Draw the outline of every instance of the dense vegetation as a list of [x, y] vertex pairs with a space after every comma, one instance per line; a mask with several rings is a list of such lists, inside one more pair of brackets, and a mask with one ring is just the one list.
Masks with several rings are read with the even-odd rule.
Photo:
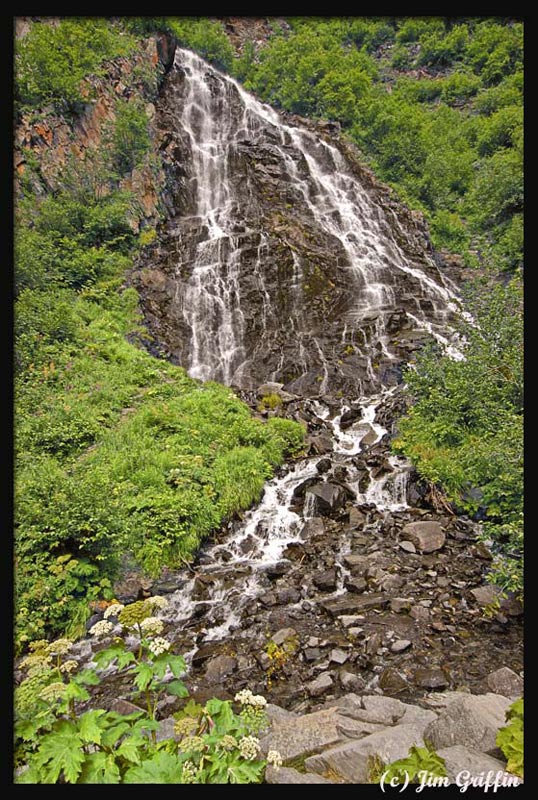
[[[156, 575], [163, 564], [179, 565], [220, 522], [259, 498], [265, 480], [287, 453], [301, 448], [303, 433], [300, 425], [280, 418], [259, 423], [227, 387], [193, 381], [179, 368], [151, 356], [141, 346], [147, 336], [141, 322], [135, 290], [124, 287], [124, 276], [138, 250], [155, 235], [149, 228], [136, 235], [133, 230], [141, 215], [134, 195], [119, 188], [119, 180], [135, 166], [151, 162], [148, 122], [139, 98], [130, 102], [118, 101], [114, 124], [104, 133], [101, 148], [63, 168], [61, 186], [54, 194], [42, 194], [36, 170], [27, 169], [17, 209], [15, 337], [16, 393], [16, 513], [17, 645], [45, 635], [82, 631], [92, 599], [112, 596], [112, 581], [127, 554], [148, 572]], [[95, 64], [71, 44], [101, 32], [106, 23], [83, 20], [63, 22], [55, 29], [36, 23], [20, 48], [26, 57], [45, 46], [69, 54], [79, 76]], [[49, 96], [43, 89], [49, 87], [58, 100], [75, 96], [58, 81], [61, 76], [45, 71], [42, 81], [36, 79], [36, 107]], [[27, 85], [27, 61], [21, 61], [18, 74], [20, 85]]]

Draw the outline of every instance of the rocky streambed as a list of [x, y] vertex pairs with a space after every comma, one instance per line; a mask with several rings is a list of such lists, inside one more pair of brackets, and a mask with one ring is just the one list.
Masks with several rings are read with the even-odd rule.
[[[186, 682], [191, 694], [200, 701], [214, 695], [226, 700], [246, 686], [287, 710], [300, 714], [350, 693], [381, 694], [407, 702], [418, 702], [431, 691], [460, 690], [481, 693], [488, 690], [487, 675], [502, 667], [522, 673], [521, 605], [514, 598], [497, 602], [497, 591], [485, 581], [492, 554], [479, 538], [479, 527], [471, 519], [432, 507], [426, 488], [417, 481], [410, 465], [390, 452], [392, 421], [405, 400], [400, 388], [388, 390], [375, 397], [351, 403], [326, 395], [304, 399], [285, 393], [280, 385], [261, 386], [259, 393], [280, 392], [286, 415], [306, 423], [308, 456], [286, 465], [268, 485], [259, 505], [225, 527], [202, 547], [192, 565], [177, 573], [165, 571], [152, 585], [133, 574], [116, 587], [120, 600], [127, 601], [152, 594], [166, 594], [170, 607], [162, 614], [175, 650], [186, 655], [190, 670]], [[121, 696], [122, 687], [112, 675], [97, 689], [99, 702], [106, 705]], [[80, 658], [91, 658], [92, 648], [103, 646], [88, 639], [80, 647]], [[173, 699], [161, 713], [171, 714], [180, 701]], [[242, 396], [254, 405], [259, 402], [254, 392]]]

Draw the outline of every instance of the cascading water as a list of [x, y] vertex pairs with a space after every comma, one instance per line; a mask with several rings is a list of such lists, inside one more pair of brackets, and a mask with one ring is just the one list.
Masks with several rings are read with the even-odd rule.
[[[401, 346], [407, 332], [426, 332], [448, 345], [447, 320], [455, 308], [453, 286], [443, 277], [424, 247], [420, 254], [396, 215], [360, 181], [347, 157], [318, 134], [283, 121], [277, 112], [245, 92], [240, 85], [188, 51], [178, 49], [169, 89], [176, 109], [173, 125], [182, 151], [182, 202], [190, 223], [171, 227], [177, 286], [174, 302], [181, 325], [180, 359], [193, 377], [216, 380], [248, 389], [271, 377], [313, 394], [344, 379], [346, 389], [371, 394], [395, 378], [388, 367], [401, 361]], [[398, 333], [397, 311], [404, 329]], [[342, 339], [342, 328], [349, 332], [349, 340]], [[354, 355], [347, 368], [342, 359]]]
[[[168, 250], [176, 281], [174, 306], [180, 330], [179, 359], [194, 378], [215, 380], [249, 389], [268, 379], [286, 382], [289, 389], [319, 400], [308, 400], [313, 417], [329, 427], [334, 444], [331, 463], [345, 475], [344, 488], [355, 504], [390, 512], [406, 509], [408, 463], [392, 455], [376, 466], [360, 460], [361, 453], [376, 446], [387, 432], [376, 420], [376, 410], [393, 391], [394, 373], [381, 373], [379, 366], [401, 362], [407, 352], [399, 340], [427, 333], [450, 347], [448, 321], [455, 308], [454, 286], [440, 274], [427, 248], [418, 253], [412, 219], [407, 230], [395, 210], [381, 205], [380, 194], [364, 187], [346, 155], [315, 132], [284, 122], [274, 110], [254, 99], [236, 83], [188, 51], [178, 49], [169, 84], [175, 112], [169, 115], [183, 159], [179, 214], [170, 224]], [[267, 568], [280, 562], [289, 544], [302, 541], [308, 522], [315, 523], [318, 512], [315, 495], [307, 490], [298, 508], [295, 494], [305, 482], [325, 479], [317, 472], [319, 457], [309, 457], [266, 485], [263, 499], [223, 541], [204, 547], [195, 574], [173, 595], [166, 616], [175, 628], [193, 632], [184, 647], [192, 657], [200, 643], [224, 639], [239, 626], [242, 613], [262, 591]], [[324, 394], [338, 390], [343, 397], [359, 397], [357, 422], [344, 428], [341, 419], [350, 406], [343, 401], [338, 412], [323, 401]], [[334, 596], [344, 592], [346, 539], [336, 560], [338, 575]], [[196, 594], [199, 581], [205, 586], [202, 599]]]

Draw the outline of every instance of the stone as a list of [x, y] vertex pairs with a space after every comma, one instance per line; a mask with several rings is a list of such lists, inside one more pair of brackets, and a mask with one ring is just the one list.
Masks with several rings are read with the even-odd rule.
[[349, 660], [349, 654], [340, 648], [334, 648], [330, 653], [329, 657], [329, 661], [337, 664], [342, 665]]
[[424, 746], [421, 729], [414, 725], [400, 725], [373, 733], [361, 739], [331, 748], [317, 755], [311, 756], [305, 760], [305, 767], [310, 771], [322, 774], [330, 771], [349, 783], [367, 783], [371, 766], [371, 760], [373, 756], [379, 757], [383, 762], [388, 763], [406, 757], [411, 746]]
[[328, 458], [321, 458], [316, 465], [316, 469], [318, 473], [322, 474], [328, 471], [331, 467], [331, 460]]
[[178, 740], [178, 736], [174, 731], [174, 726], [176, 721], [173, 717], [169, 717], [159, 721], [159, 728], [156, 732], [156, 739], [158, 742], [162, 741], [166, 739], [174, 739]]
[[407, 612], [410, 610], [412, 602], [411, 598], [392, 598], [390, 601], [390, 609], [395, 613], [400, 613]]
[[365, 594], [360, 595], [348, 593], [341, 596], [324, 601], [319, 605], [333, 617], [355, 611], [365, 611], [374, 608], [382, 608], [388, 604], [389, 600], [385, 595], [379, 593]]
[[476, 588], [471, 589], [471, 593], [476, 601], [482, 608], [490, 605], [496, 601], [501, 591], [497, 586], [491, 584], [487, 584]]
[[281, 755], [284, 762], [310, 754], [332, 745], [339, 741], [340, 735], [337, 729], [338, 711], [334, 708], [328, 708], [306, 714], [287, 717], [281, 716], [273, 719], [270, 728], [260, 740], [260, 746], [264, 755], [270, 750], [277, 750]]
[[312, 648], [308, 647], [304, 649], [304, 657], [307, 662], [311, 662], [316, 660], [321, 657], [321, 650], [317, 647]]
[[382, 645], [383, 637], [381, 633], [375, 633], [368, 637], [366, 644], [366, 653], [371, 656], [375, 655], [379, 650]]
[[512, 698], [520, 698], [523, 694], [524, 684], [523, 679], [508, 667], [503, 667], [487, 675], [486, 681], [487, 686], [493, 693]]
[[[489, 771], [495, 776], [500, 773], [499, 779], [509, 775], [504, 769], [506, 764], [499, 760], [481, 752], [461, 745], [453, 745], [453, 746], [441, 748], [437, 753], [445, 762], [446, 770], [450, 783], [455, 783], [457, 776], [464, 772], [469, 773], [470, 776], [478, 776], [482, 773], [485, 777]], [[519, 783], [521, 779], [517, 779]]]
[[321, 572], [314, 573], [312, 580], [313, 584], [319, 589], [323, 591], [334, 591], [337, 587], [337, 575], [335, 567]]
[[396, 653], [403, 652], [408, 649], [412, 646], [412, 642], [409, 640], [396, 640], [391, 644], [390, 648], [391, 652]]
[[276, 382], [268, 382], [259, 386], [256, 391], [256, 395], [260, 399], [269, 395], [274, 394], [280, 395], [280, 393], [283, 388], [284, 384]]
[[428, 725], [424, 732], [425, 738], [431, 741], [436, 750], [446, 747], [450, 747], [456, 744], [495, 756], [499, 752], [496, 742], [497, 731], [505, 725], [505, 714], [511, 704], [511, 700], [493, 693], [489, 693], [482, 695], [473, 695], [461, 692], [461, 697], [452, 701], [441, 713], [439, 717]]
[[416, 553], [416, 548], [414, 544], [410, 541], [404, 540], [399, 542], [399, 547], [406, 552], [412, 553]]
[[268, 784], [333, 784], [334, 782], [323, 777], [312, 773], [302, 773], [295, 769], [288, 767], [277, 768], [270, 766], [265, 770], [265, 782]]
[[365, 514], [358, 509], [353, 506], [349, 511], [349, 524], [350, 529], [354, 530], [360, 528], [365, 524], [366, 518]]
[[403, 716], [398, 720], [397, 724], [414, 724], [422, 726], [424, 730], [428, 724], [438, 718], [437, 715], [433, 710], [421, 708], [423, 707], [410, 704], [404, 704], [405, 708]]
[[328, 672], [323, 672], [315, 679], [306, 685], [308, 693], [311, 697], [316, 697], [323, 694], [333, 686], [333, 676]]
[[205, 678], [208, 683], [215, 684], [220, 683], [228, 676], [235, 671], [237, 665], [237, 661], [234, 657], [226, 655], [219, 655], [209, 661], [206, 668], [205, 674]]
[[362, 417], [362, 409], [359, 407], [349, 409], [342, 414], [340, 420], [340, 426], [342, 430], [345, 430]]
[[138, 706], [122, 698], [119, 698], [114, 700], [110, 706], [110, 710], [117, 713], [121, 714], [126, 715], [139, 712], [143, 710]]
[[347, 578], [344, 583], [345, 587], [349, 592], [356, 593], [360, 593], [364, 592], [367, 588], [367, 583], [365, 579], [361, 577], [357, 577], [353, 578]]
[[287, 627], [285, 628], [279, 629], [276, 633], [271, 636], [271, 640], [277, 645], [279, 646], [283, 644], [288, 640], [293, 639], [298, 635], [296, 630], [292, 627]]
[[299, 591], [293, 587], [288, 587], [281, 589], [277, 590], [276, 595], [276, 600], [278, 605], [290, 605], [298, 603], [301, 599], [301, 595]]
[[350, 571], [353, 576], [358, 576], [363, 577], [370, 565], [370, 559], [366, 556], [351, 553], [353, 554], [345, 555], [343, 560], [345, 565]]
[[383, 691], [385, 695], [395, 695], [407, 690], [409, 687], [407, 682], [405, 679], [396, 669], [389, 667], [382, 672], [379, 678], [379, 686]]
[[341, 715], [346, 716], [356, 720], [388, 726], [392, 726], [402, 717], [405, 712], [405, 704], [398, 700], [380, 695], [366, 695], [361, 698], [355, 695], [349, 695], [339, 699], [339, 711]]
[[317, 436], [309, 438], [309, 453], [315, 455], [324, 455], [333, 451], [334, 445], [332, 438], [327, 435], [322, 434]]
[[412, 542], [421, 553], [428, 553], [436, 551], [440, 549], [444, 546], [446, 540], [446, 536], [440, 524], [434, 521], [422, 521], [420, 522], [414, 522], [406, 524], [403, 528], [402, 533], [404, 539]]
[[420, 605], [415, 605], [410, 610], [409, 615], [418, 622], [428, 622], [430, 618], [430, 612], [427, 608]]
[[322, 483], [317, 483], [310, 487], [306, 493], [305, 498], [305, 503], [309, 502], [309, 494], [311, 497], [314, 512], [322, 516], [331, 516], [338, 512], [345, 506], [346, 499], [346, 492], [343, 487], [338, 484], [327, 482]]
[[435, 689], [443, 689], [449, 686], [450, 682], [445, 671], [439, 668], [420, 668], [415, 671], [414, 676], [414, 681], [416, 685], [422, 688]]
[[351, 718], [341, 717], [337, 724], [337, 731], [344, 737], [351, 739], [358, 739], [363, 738], [367, 735], [383, 730], [384, 725], [358, 720]]
[[324, 520], [320, 517], [313, 517], [305, 522], [301, 530], [302, 537], [306, 540], [318, 537], [325, 533], [325, 529]]
[[343, 614], [338, 617], [339, 621], [341, 622], [344, 627], [348, 628], [352, 627], [356, 625], [363, 620], [364, 617], [361, 615], [351, 615]]
[[363, 690], [366, 685], [365, 680], [358, 675], [345, 670], [342, 670], [339, 674], [339, 680], [342, 687], [346, 692], [359, 692]]
[[272, 580], [281, 577], [287, 573], [292, 566], [290, 562], [284, 560], [276, 563], [268, 565], [264, 570], [265, 575]]

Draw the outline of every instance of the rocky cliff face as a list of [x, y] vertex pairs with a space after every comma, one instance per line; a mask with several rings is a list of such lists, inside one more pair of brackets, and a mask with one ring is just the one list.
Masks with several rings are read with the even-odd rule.
[[[24, 114], [18, 122], [15, 132], [15, 190], [20, 189], [20, 180], [25, 176], [32, 182], [33, 188], [40, 195], [58, 189], [63, 178], [63, 172], [70, 158], [84, 160], [86, 154], [100, 146], [107, 131], [116, 120], [116, 100], [137, 101], [144, 99], [153, 139], [157, 136], [154, 105], [162, 78], [173, 63], [175, 46], [169, 38], [163, 35], [158, 35], [145, 41], [133, 55], [114, 59], [105, 65], [104, 75], [98, 78], [91, 76], [85, 80], [82, 91], [88, 98], [88, 104], [81, 113], [73, 119], [67, 119], [55, 112], [53, 106], [43, 109], [38, 120], [32, 113]], [[134, 191], [143, 209], [143, 216], [148, 223], [154, 224], [160, 216], [160, 196], [164, 183], [163, 173], [146, 164], [136, 169], [122, 180], [120, 188]], [[23, 36], [27, 30], [26, 18], [19, 18], [16, 32], [17, 36]], [[150, 76], [153, 71], [156, 79], [152, 86], [143, 76]]]
[[400, 381], [400, 366], [428, 334], [445, 341], [454, 305], [453, 287], [437, 264], [422, 215], [404, 208], [359, 160], [359, 155], [332, 124], [311, 123], [288, 115], [284, 119], [243, 91], [239, 85], [187, 51], [177, 51], [175, 63], [164, 81], [154, 117], [166, 174], [164, 198], [168, 219], [132, 277], [142, 297], [147, 323], [172, 360], [187, 367], [191, 375], [250, 389], [267, 379], [284, 383], [289, 391], [312, 395], [332, 389], [348, 396], [364, 395]]

